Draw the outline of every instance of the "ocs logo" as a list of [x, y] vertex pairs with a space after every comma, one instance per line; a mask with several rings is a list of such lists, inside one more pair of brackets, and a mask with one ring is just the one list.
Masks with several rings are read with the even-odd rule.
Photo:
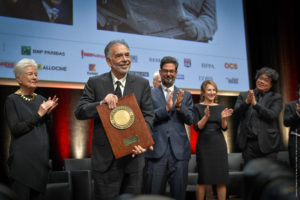
[[238, 69], [238, 65], [235, 63], [227, 63], [227, 61], [224, 65], [225, 68], [228, 69]]

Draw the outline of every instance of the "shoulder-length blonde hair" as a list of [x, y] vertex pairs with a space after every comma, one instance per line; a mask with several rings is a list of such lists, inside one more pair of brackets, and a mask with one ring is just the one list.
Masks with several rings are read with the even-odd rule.
[[[205, 97], [204, 96], [203, 94], [205, 93], [207, 85], [209, 85], [209, 84], [213, 86], [216, 90], [217, 93], [218, 91], [218, 89], [216, 83], [210, 80], [207, 80], [203, 82], [200, 88], [200, 93], [201, 91], [200, 98], [200, 102], [203, 102]], [[214, 98], [214, 103], [217, 103], [217, 95], [215, 99]]]

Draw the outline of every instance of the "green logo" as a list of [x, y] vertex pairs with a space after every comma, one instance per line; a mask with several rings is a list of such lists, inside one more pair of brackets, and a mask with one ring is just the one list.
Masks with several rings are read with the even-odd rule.
[[24, 55], [31, 55], [31, 46], [22, 46], [21, 49], [21, 54]]

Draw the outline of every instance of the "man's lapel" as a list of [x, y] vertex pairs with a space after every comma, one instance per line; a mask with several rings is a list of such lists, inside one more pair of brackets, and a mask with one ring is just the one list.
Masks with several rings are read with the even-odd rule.
[[135, 92], [134, 91], [135, 78], [136, 77], [132, 76], [128, 73], [127, 75], [126, 82], [123, 94], [123, 96], [126, 96]]
[[157, 95], [159, 96], [160, 100], [160, 102], [165, 102], [163, 103], [165, 106], [166, 102], [166, 101], [163, 89], [162, 85], [161, 85], [157, 88], [156, 92], [157, 90]]
[[111, 72], [109, 72], [104, 76], [103, 81], [103, 86], [105, 87], [102, 87], [104, 91], [104, 94], [114, 93], [114, 89], [113, 82], [111, 74]]

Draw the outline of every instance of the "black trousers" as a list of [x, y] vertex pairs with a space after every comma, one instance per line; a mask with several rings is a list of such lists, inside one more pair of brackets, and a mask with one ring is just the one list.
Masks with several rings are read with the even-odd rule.
[[278, 152], [265, 153], [261, 152], [257, 139], [250, 139], [248, 138], [246, 147], [245, 149], [242, 153], [245, 163], [245, 164], [249, 162], [251, 160], [259, 158], [267, 158], [275, 160], [277, 160], [277, 154]]
[[131, 155], [113, 161], [112, 165], [109, 170], [104, 172], [94, 171], [93, 172], [94, 185], [95, 197], [96, 200], [108, 200], [115, 199], [121, 194], [141, 194], [142, 190], [143, 178], [143, 170], [145, 163], [143, 156], [139, 156], [135, 158], [131, 158]]
[[166, 151], [162, 157], [158, 159], [147, 159], [146, 164], [147, 162], [146, 169], [146, 180], [145, 193], [150, 194], [160, 195], [164, 195], [166, 190], [166, 183], [169, 182], [171, 195], [174, 199], [179, 200], [185, 200], [185, 196], [187, 183], [188, 173], [188, 166], [189, 160], [177, 160], [174, 155], [171, 147], [169, 143]]
[[17, 199], [20, 200], [44, 200], [45, 198], [45, 194], [35, 190], [15, 180], [12, 180], [11, 188], [15, 193], [17, 195]]

